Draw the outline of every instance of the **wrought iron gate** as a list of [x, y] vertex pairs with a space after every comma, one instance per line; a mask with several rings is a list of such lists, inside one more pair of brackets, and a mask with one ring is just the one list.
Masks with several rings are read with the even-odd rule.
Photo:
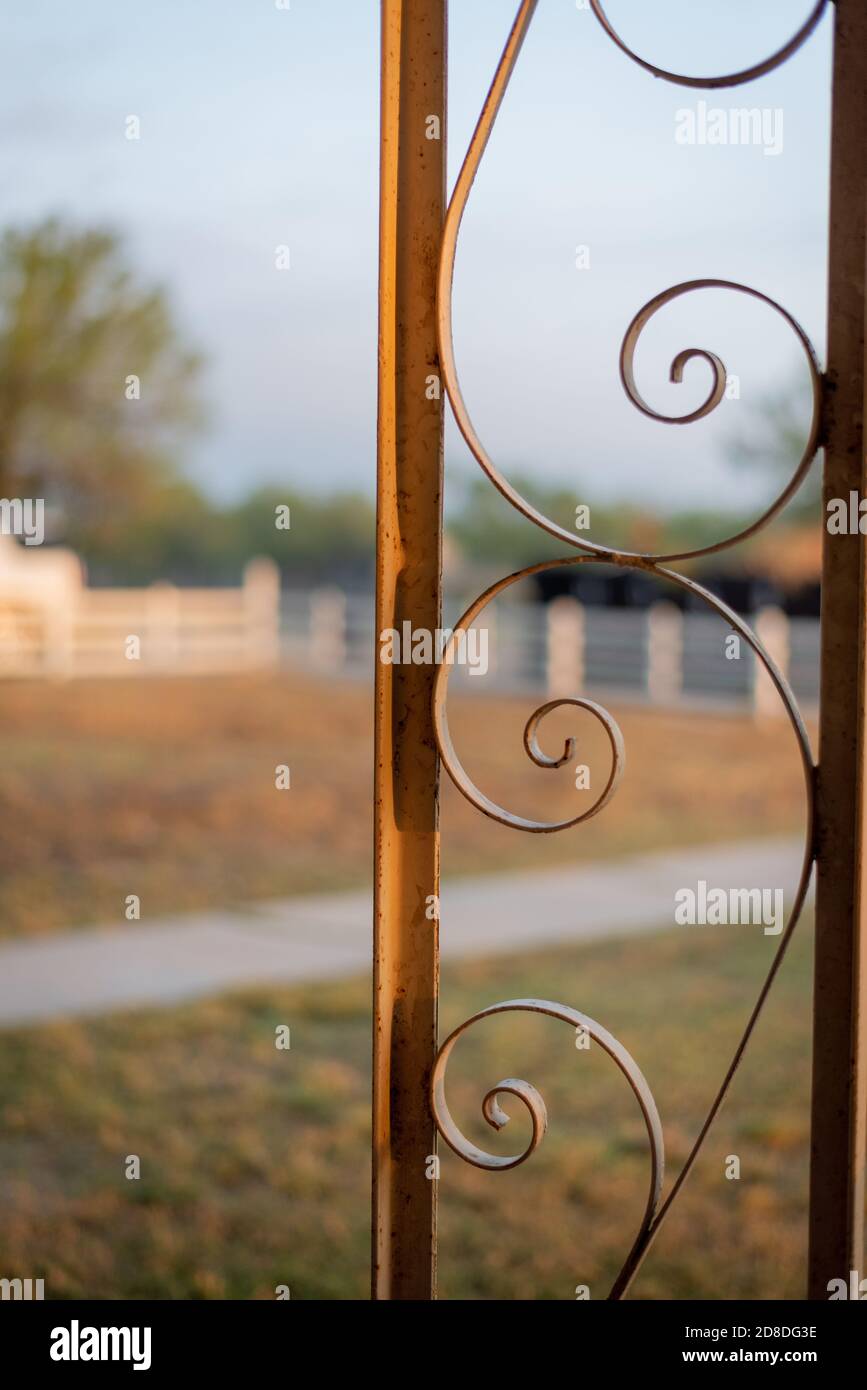
[[[500, 1127], [499, 1093], [518, 1097], [532, 1118], [532, 1138], [525, 1152], [508, 1159], [483, 1152], [461, 1135], [448, 1110], [444, 1082], [449, 1054], [461, 1033], [479, 1019], [505, 1011], [541, 1012], [586, 1030], [629, 1081], [646, 1126], [650, 1158], [649, 1192], [640, 1229], [609, 1296], [624, 1296], [692, 1167], [735, 1073], [801, 914], [815, 863], [817, 880], [808, 1296], [826, 1299], [828, 1281], [862, 1269], [865, 1153], [867, 1149], [867, 980], [864, 945], [865, 537], [824, 533], [820, 747], [817, 766], [790, 687], [750, 627], [728, 607], [670, 564], [733, 546], [760, 529], [785, 507], [824, 448], [824, 501], [864, 494], [865, 274], [867, 199], [867, 6], [863, 0], [817, 0], [798, 33], [766, 61], [728, 76], [695, 78], [662, 70], [631, 51], [607, 18], [601, 0], [589, 0], [596, 19], [625, 55], [658, 79], [695, 89], [731, 87], [762, 78], [804, 45], [827, 9], [833, 13], [834, 37], [828, 362], [822, 373], [807, 335], [784, 308], [755, 288], [712, 278], [677, 284], [643, 306], [626, 331], [619, 360], [623, 388], [635, 407], [653, 419], [683, 425], [712, 413], [725, 393], [726, 368], [714, 353], [693, 347], [678, 354], [670, 369], [675, 383], [692, 357], [709, 364], [714, 383], [702, 407], [683, 417], [661, 416], [640, 396], [632, 370], [636, 344], [649, 319], [672, 299], [713, 286], [751, 296], [775, 310], [794, 332], [807, 361], [813, 392], [812, 422], [801, 462], [780, 495], [750, 527], [709, 547], [676, 554], [635, 554], [591, 544], [535, 510], [503, 477], [474, 429], [461, 392], [451, 343], [451, 280], [461, 216], [538, 0], [522, 0], [446, 211], [445, 179], [447, 0], [382, 0], [381, 185], [377, 566], [377, 631], [441, 628], [443, 402], [425, 383], [441, 379], [463, 437], [490, 481], [521, 514], [569, 547], [566, 557], [523, 569], [493, 585], [462, 615], [440, 665], [376, 664], [375, 977], [373, 1196], [373, 1297], [381, 1299], [426, 1299], [436, 1296], [436, 1184], [426, 1176], [438, 1133], [467, 1162], [486, 1169], [507, 1169], [529, 1157], [545, 1133], [545, 1104], [532, 1084], [510, 1077], [487, 1093], [482, 1110], [489, 1124]], [[451, 744], [446, 709], [450, 650], [498, 593], [539, 570], [595, 561], [646, 571], [684, 588], [725, 619], [762, 662], [785, 708], [800, 750], [807, 806], [807, 831], [800, 883], [779, 946], [730, 1064], [685, 1164], [663, 1200], [663, 1129], [652, 1095], [635, 1060], [604, 1027], [567, 1005], [529, 998], [496, 1003], [462, 1025], [437, 1049], [438, 927], [439, 862], [438, 811], [440, 761], [464, 796], [482, 813], [518, 830], [539, 834], [563, 829], [600, 811], [614, 793], [624, 760], [620, 731], [608, 711], [577, 694], [536, 709], [525, 728], [525, 752], [540, 767], [560, 767], [572, 754], [548, 758], [537, 742], [538, 725], [553, 708], [570, 705], [601, 721], [611, 747], [611, 773], [593, 809], [570, 821], [549, 824], [522, 819], [493, 803], [470, 779]], [[430, 117], [439, 120], [438, 138], [430, 138]]]

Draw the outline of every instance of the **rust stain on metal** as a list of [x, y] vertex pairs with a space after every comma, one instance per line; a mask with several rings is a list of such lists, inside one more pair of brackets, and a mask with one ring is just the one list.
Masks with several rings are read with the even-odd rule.
[[[376, 635], [409, 619], [413, 627], [434, 630], [441, 625], [442, 401], [427, 398], [425, 377], [436, 371], [435, 276], [445, 203], [445, 0], [382, 0], [377, 557]], [[438, 758], [431, 720], [432, 667], [382, 664], [377, 650], [375, 708], [375, 879], [373, 1161], [373, 1297], [379, 1299], [429, 1299], [435, 1295], [436, 1184], [427, 1177], [427, 1158], [435, 1152], [436, 1134], [427, 1103], [427, 1082], [437, 1047], [438, 923], [425, 915], [426, 898], [439, 893]], [[439, 139], [426, 138], [426, 121], [433, 114], [440, 119]]]

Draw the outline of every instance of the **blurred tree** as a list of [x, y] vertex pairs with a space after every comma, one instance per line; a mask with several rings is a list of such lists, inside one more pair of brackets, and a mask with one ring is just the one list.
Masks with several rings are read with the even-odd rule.
[[[445, 527], [466, 560], [485, 566], [498, 567], [502, 573], [570, 553], [568, 545], [527, 520], [498, 491], [484, 475], [476, 474], [448, 478], [446, 491], [451, 501]], [[509, 478], [516, 490], [541, 513], [571, 534], [600, 545], [641, 548], [652, 541], [659, 529], [658, 517], [630, 505], [594, 503], [577, 485], [573, 489], [541, 483], [519, 472]], [[577, 516], [578, 509], [586, 509], [587, 518]]]
[[[446, 519], [446, 529], [465, 558], [477, 564], [501, 566], [504, 573], [541, 560], [568, 553], [563, 543], [530, 522], [504, 498], [485, 476], [475, 473], [448, 479], [446, 493], [452, 487], [449, 512]], [[509, 479], [517, 491], [546, 516], [570, 531], [575, 531], [576, 495], [561, 488], [545, 487], [520, 473]]]
[[[96, 583], [139, 584], [162, 578], [181, 583], [237, 584], [246, 563], [256, 555], [272, 556], [288, 583], [300, 586], [311, 583], [373, 585], [375, 510], [371, 499], [346, 492], [323, 497], [302, 494], [291, 488], [273, 486], [257, 489], [234, 504], [218, 506], [192, 482], [180, 479], [165, 481], [142, 496], [137, 503], [134, 527], [126, 515], [112, 513], [96, 518], [73, 518], [65, 539], [85, 559], [91, 579]], [[288, 518], [289, 528], [277, 524]]]
[[140, 285], [126, 265], [118, 236], [107, 230], [74, 230], [51, 218], [29, 229], [8, 229], [0, 238], [0, 495], [44, 498], [62, 533], [78, 523], [97, 535], [101, 524], [114, 525], [122, 514], [129, 519], [154, 490], [174, 478], [173, 451], [178, 435], [201, 421], [194, 388], [201, 360], [182, 343], [163, 290]]
[[158, 578], [180, 583], [238, 583], [243, 566], [251, 554], [242, 554], [231, 514], [217, 509], [192, 482], [170, 480], [147, 490], [138, 498], [133, 526], [125, 512], [109, 512], [98, 518], [73, 519], [65, 539], [86, 561], [89, 580], [97, 584], [147, 584]]
[[[264, 555], [272, 557], [284, 573], [301, 581], [353, 584], [362, 580], [372, 582], [374, 569], [375, 531], [375, 508], [370, 499], [359, 494], [340, 493], [324, 497], [306, 496], [291, 489], [270, 486], [256, 490], [232, 509], [230, 514], [237, 545], [245, 556]], [[282, 529], [277, 526], [278, 511], [287, 507], [289, 511], [290, 529]]]
[[[732, 463], [739, 467], [768, 477], [775, 493], [779, 492], [794, 472], [802, 455], [808, 435], [811, 406], [810, 392], [799, 383], [795, 383], [769, 395], [747, 410], [742, 428], [729, 439], [727, 446], [727, 454]], [[784, 516], [790, 521], [806, 522], [817, 520], [821, 492], [821, 472], [819, 464], [815, 462], [803, 483], [785, 510]]]

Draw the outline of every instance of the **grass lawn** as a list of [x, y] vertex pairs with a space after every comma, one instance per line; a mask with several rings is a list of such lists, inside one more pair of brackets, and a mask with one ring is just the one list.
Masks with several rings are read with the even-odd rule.
[[[0, 873], [4, 887], [0, 935], [34, 934], [81, 924], [124, 922], [123, 902], [131, 892], [140, 896], [144, 921], [162, 913], [365, 884], [371, 877], [372, 695], [366, 686], [321, 682], [286, 673], [273, 676], [0, 684]], [[522, 835], [490, 821], [470, 806], [445, 778], [442, 815], [444, 868], [453, 874], [598, 859], [653, 847], [798, 831], [803, 823], [803, 793], [794, 737], [782, 719], [759, 725], [745, 718], [631, 709], [613, 710], [622, 723], [627, 753], [625, 778], [611, 806], [578, 830], [549, 836]], [[477, 784], [512, 811], [556, 820], [573, 814], [598, 792], [576, 791], [573, 768], [544, 771], [531, 764], [522, 750], [522, 728], [538, 699], [455, 694], [449, 705], [454, 741]], [[595, 788], [609, 771], [604, 736], [591, 718], [560, 710], [542, 727], [542, 746], [558, 753], [568, 733], [578, 736], [577, 758], [590, 767]], [[278, 763], [291, 766], [291, 790], [279, 792], [273, 784]]]
[[[365, 1298], [368, 1289], [370, 983], [356, 980], [307, 989], [268, 989], [182, 1008], [3, 1034], [0, 1050], [0, 1237], [4, 1274], [45, 1278], [48, 1298], [272, 1298], [277, 1284], [289, 1284], [293, 1299]], [[482, 1095], [502, 1076], [523, 1076], [538, 1086], [548, 1103], [550, 1131], [538, 1152], [520, 1170], [480, 1173], [444, 1150], [439, 1183], [441, 1298], [571, 1299], [579, 1282], [603, 1298], [641, 1217], [647, 1182], [645, 1134], [630, 1091], [601, 1050], [577, 1051], [569, 1027], [543, 1018], [512, 1015], [480, 1023], [459, 1043], [451, 1065], [450, 1108], [469, 1134], [487, 1147], [515, 1153], [527, 1135], [520, 1105], [506, 1098], [515, 1121], [498, 1137], [478, 1117]], [[797, 1298], [803, 1294], [809, 1106], [810, 930], [802, 922], [729, 1100], [631, 1295], [646, 1298]], [[450, 966], [443, 972], [442, 1035], [471, 1013], [501, 999], [534, 994], [574, 1005], [604, 1023], [632, 1051], [654, 1091], [666, 1130], [670, 1181], [683, 1159], [740, 1032], [775, 943], [753, 927], [671, 929], [657, 936]], [[277, 1024], [291, 1026], [291, 1051], [275, 1050]], [[140, 1155], [142, 1179], [125, 1179], [125, 1158]], [[725, 1179], [726, 1159], [740, 1157], [741, 1179]], [[135, 748], [156, 737], [158, 710]], [[274, 747], [257, 743], [266, 762]], [[202, 777], [207, 760], [196, 744]]]

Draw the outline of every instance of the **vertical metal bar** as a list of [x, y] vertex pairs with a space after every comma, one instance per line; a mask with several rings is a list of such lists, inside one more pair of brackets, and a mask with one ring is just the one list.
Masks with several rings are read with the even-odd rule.
[[[404, 636], [404, 624], [434, 632], [441, 624], [443, 402], [439, 388], [436, 331], [436, 276], [445, 200], [446, 0], [382, 0], [377, 577], [377, 638], [389, 628]], [[375, 894], [372, 1296], [377, 1299], [429, 1299], [435, 1295], [436, 1184], [428, 1175], [428, 1157], [436, 1153], [436, 1135], [428, 1104], [428, 1082], [437, 1044], [438, 920], [431, 908], [439, 893], [438, 757], [431, 715], [433, 665], [383, 664], [377, 651], [375, 731]]]
[[[829, 536], [825, 528], [823, 554], [821, 720], [817, 807], [817, 889], [810, 1208], [809, 1297], [827, 1300], [829, 1279], [848, 1279], [852, 1268], [862, 1275], [865, 1153], [867, 1149], [867, 989], [865, 970], [865, 616], [867, 538], [859, 534]], [[862, 0], [838, 0], [835, 9], [828, 360], [825, 433], [824, 516], [830, 499], [865, 495], [864, 445], [865, 369], [865, 218], [867, 214], [867, 7]]]

